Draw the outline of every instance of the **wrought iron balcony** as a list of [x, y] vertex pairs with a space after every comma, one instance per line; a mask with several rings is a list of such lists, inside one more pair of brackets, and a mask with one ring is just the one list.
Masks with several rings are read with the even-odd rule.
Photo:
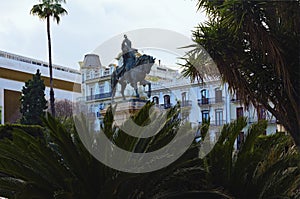
[[224, 120], [214, 120], [216, 121], [211, 121], [210, 124], [212, 126], [222, 126], [227, 122]]
[[[162, 109], [167, 109], [172, 107], [174, 105], [171, 103], [167, 104], [155, 104], [155, 107]], [[188, 101], [181, 102], [181, 108], [186, 107], [192, 107], [192, 101], [190, 100], [186, 100]]]
[[224, 97], [220, 98], [204, 98], [198, 99], [198, 105], [201, 106], [209, 105], [213, 104], [224, 103], [225, 99], [224, 101]]
[[171, 103], [169, 104], [156, 104], [155, 106], [161, 109], [167, 109], [172, 107], [174, 105]]
[[277, 122], [278, 121], [274, 118], [260, 118], [262, 119], [256, 118], [248, 118], [248, 123], [250, 124], [258, 122], [260, 120], [267, 120], [268, 124], [276, 124]]
[[182, 101], [181, 103], [181, 107], [191, 107], [192, 105], [192, 101], [190, 100], [185, 100], [187, 101]]
[[94, 74], [94, 76], [89, 76], [88, 74], [85, 80], [82, 80], [82, 82], [92, 82], [96, 80], [97, 81], [99, 81], [101, 79], [110, 78], [110, 74], [104, 74], [102, 75], [98, 74]]
[[230, 101], [233, 103], [240, 103], [242, 101], [238, 98], [232, 98]]
[[106, 92], [108, 93], [104, 93], [88, 96], [86, 98], [87, 102], [88, 101], [100, 99], [108, 98], [112, 96], [112, 93], [110, 92]]
[[[226, 122], [226, 120], [213, 120], [215, 121], [210, 121], [210, 127], [216, 127], [223, 126]], [[202, 125], [204, 123], [200, 122], [199, 121], [199, 125]]]

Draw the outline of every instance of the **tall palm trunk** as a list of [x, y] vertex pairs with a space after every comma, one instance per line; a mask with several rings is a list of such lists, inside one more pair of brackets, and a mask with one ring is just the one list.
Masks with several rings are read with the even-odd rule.
[[55, 101], [54, 96], [53, 83], [52, 66], [52, 62], [51, 45], [50, 28], [50, 16], [47, 16], [47, 28], [48, 44], [49, 61], [49, 66], [50, 82], [50, 103], [51, 113], [54, 118], [55, 116], [55, 112], [54, 99]]

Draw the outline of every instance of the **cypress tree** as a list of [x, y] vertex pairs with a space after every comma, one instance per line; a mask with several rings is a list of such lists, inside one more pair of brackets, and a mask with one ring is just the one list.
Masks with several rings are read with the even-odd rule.
[[25, 86], [23, 86], [22, 91], [22, 95], [20, 100], [21, 102], [21, 106], [20, 111], [22, 115], [21, 122], [23, 124], [37, 124], [41, 125], [42, 123], [41, 118], [44, 114], [44, 110], [47, 109], [47, 102], [45, 98], [45, 89], [44, 80], [41, 79], [41, 74], [39, 70], [39, 68], [34, 76], [33, 74], [33, 78], [25, 82]]

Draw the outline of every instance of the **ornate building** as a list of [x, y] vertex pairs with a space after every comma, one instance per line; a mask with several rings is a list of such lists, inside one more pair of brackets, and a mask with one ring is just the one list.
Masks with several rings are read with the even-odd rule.
[[[215, 139], [224, 123], [228, 123], [242, 116], [247, 117], [248, 125], [241, 133], [235, 145], [239, 148], [239, 143], [244, 139], [244, 135], [247, 131], [249, 125], [261, 119], [268, 119], [268, 127], [265, 134], [270, 134], [276, 132], [276, 119], [262, 107], [256, 109], [251, 105], [247, 108], [241, 104], [238, 94], [229, 94], [227, 83], [223, 85], [219, 79], [212, 79], [208, 80], [202, 85], [195, 83], [190, 83], [189, 79], [183, 78], [179, 72], [166, 66], [160, 64], [160, 60], [153, 65], [150, 74], [145, 78], [152, 83], [151, 98], [147, 98], [147, 89], [140, 85], [139, 90], [142, 99], [154, 101], [156, 110], [165, 110], [173, 106], [177, 103], [180, 103], [182, 110], [181, 115], [182, 119], [187, 120], [193, 124], [197, 125], [202, 123], [204, 119], [210, 119], [210, 133], [211, 139]], [[88, 116], [95, 118], [95, 122], [96, 128], [100, 127], [107, 106], [112, 103], [111, 96], [110, 76], [117, 66], [114, 64], [107, 66], [103, 66], [100, 61], [99, 56], [94, 54], [86, 54], [84, 60], [80, 64], [82, 76], [82, 99], [87, 105]], [[127, 86], [125, 93], [127, 100], [123, 102], [118, 88], [117, 89], [115, 100], [117, 102], [122, 102], [118, 104], [119, 108], [115, 117], [117, 124], [122, 122], [143, 105], [138, 98], [136, 99], [133, 87]]]

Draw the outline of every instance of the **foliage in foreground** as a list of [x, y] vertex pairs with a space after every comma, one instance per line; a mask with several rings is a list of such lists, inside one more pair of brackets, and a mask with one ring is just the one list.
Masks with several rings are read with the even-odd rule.
[[[293, 137], [296, 144], [300, 150], [300, 85], [300, 58], [299, 54], [300, 50], [300, 1], [256, 1], [234, 0], [198, 0], [199, 10], [205, 10], [208, 16], [209, 20], [205, 23], [200, 24], [193, 32], [193, 39], [195, 42], [194, 49], [189, 52], [184, 72], [185, 75], [195, 79], [203, 80], [207, 74], [216, 72], [212, 69], [217, 68], [224, 81], [228, 83], [230, 90], [234, 91], [238, 91], [239, 95], [246, 104], [251, 103], [256, 107], [261, 105], [274, 115]], [[216, 64], [216, 68], [206, 61], [213, 62], [207, 57], [208, 53]]]
[[0, 125], [0, 140], [6, 138], [12, 139], [13, 133], [16, 133], [15, 130], [18, 129], [22, 131], [22, 133], [26, 132], [27, 133], [34, 137], [43, 137], [44, 133], [44, 129], [41, 126], [37, 125], [30, 125], [12, 124], [3, 124], [5, 125]]
[[[243, 118], [224, 126], [218, 141], [210, 153], [202, 159], [199, 158], [199, 149], [202, 143], [193, 143], [183, 156], [167, 167], [156, 171], [142, 174], [133, 174], [117, 171], [104, 165], [91, 156], [81, 142], [77, 133], [74, 129], [67, 129], [51, 117], [44, 120], [46, 128], [44, 137], [36, 138], [19, 129], [14, 129], [12, 140], [8, 139], [0, 141], [0, 195], [12, 198], [121, 198], [230, 198], [269, 198], [282, 196], [295, 197], [296, 190], [299, 185], [299, 154], [289, 137], [279, 133], [272, 136], [261, 136], [267, 124], [263, 122], [252, 125], [247, 137], [240, 151], [232, 157], [234, 141], [241, 130], [247, 124]], [[159, 148], [169, 142], [169, 139], [173, 137], [180, 122], [178, 115], [179, 106], [176, 106], [169, 111], [167, 123], [158, 134], [149, 140], [139, 140], [128, 137], [120, 130], [112, 125], [112, 113], [108, 112], [104, 124], [105, 134], [115, 143], [126, 150], [144, 152]], [[146, 114], [152, 105], [148, 103], [134, 119], [138, 125], [150, 116]]]

